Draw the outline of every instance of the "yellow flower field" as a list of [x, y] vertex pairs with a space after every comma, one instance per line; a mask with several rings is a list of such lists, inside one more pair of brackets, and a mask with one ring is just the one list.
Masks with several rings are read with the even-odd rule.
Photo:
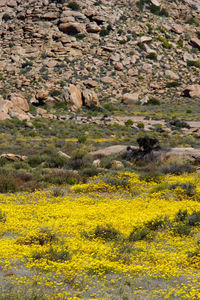
[[11, 299], [200, 299], [200, 179], [197, 174], [174, 176], [167, 175], [158, 182], [142, 179], [136, 173], [117, 173], [114, 178], [106, 178], [102, 176], [92, 178], [89, 183], [76, 185], [66, 189], [65, 196], [53, 197], [53, 188], [45, 191], [37, 191], [31, 194], [0, 195], [0, 246], [1, 268], [0, 275], [2, 296], [12, 295]]

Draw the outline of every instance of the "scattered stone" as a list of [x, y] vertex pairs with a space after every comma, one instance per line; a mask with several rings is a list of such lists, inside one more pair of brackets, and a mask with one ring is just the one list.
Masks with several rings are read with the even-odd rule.
[[121, 161], [113, 160], [111, 163], [111, 168], [116, 169], [120, 169], [124, 168], [124, 166], [122, 162]]
[[100, 159], [97, 159], [93, 161], [92, 165], [97, 168], [100, 168], [101, 164], [101, 163]]
[[65, 159], [70, 159], [71, 157], [65, 153], [61, 151], [58, 151], [58, 154], [62, 157], [67, 158]]
[[169, 77], [170, 79], [175, 80], [179, 80], [179, 76], [174, 72], [170, 70], [166, 70], [165, 75]]

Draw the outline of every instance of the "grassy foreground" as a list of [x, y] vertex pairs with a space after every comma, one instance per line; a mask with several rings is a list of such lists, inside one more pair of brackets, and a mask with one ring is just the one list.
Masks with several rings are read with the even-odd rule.
[[54, 188], [32, 193], [8, 194], [0, 194], [0, 249], [1, 265], [0, 278], [1, 286], [0, 299], [200, 299], [200, 236], [199, 232], [200, 224], [200, 177], [196, 174], [178, 176], [170, 175], [153, 178], [144, 178], [134, 173], [118, 173], [114, 176], [109, 175], [105, 176], [101, 175], [90, 179], [89, 183], [76, 185], [64, 189], [56, 196]]

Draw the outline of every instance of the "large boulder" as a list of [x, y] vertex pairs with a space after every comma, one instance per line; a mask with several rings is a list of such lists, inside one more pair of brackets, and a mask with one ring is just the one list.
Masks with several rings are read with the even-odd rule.
[[70, 108], [71, 108], [72, 111], [76, 111], [81, 107], [82, 107], [83, 104], [82, 95], [80, 88], [79, 88], [74, 85], [70, 85], [69, 90], [69, 99], [68, 103]]
[[83, 27], [82, 24], [75, 22], [71, 22], [67, 23], [61, 23], [59, 27], [59, 29], [63, 32], [68, 34], [73, 35], [80, 33], [83, 31]]
[[127, 93], [123, 95], [122, 103], [130, 105], [133, 105], [137, 103], [138, 102], [140, 93], [136, 92], [138, 93]]
[[200, 85], [196, 84], [195, 85], [191, 85], [185, 88], [184, 92], [183, 90], [183, 95], [186, 97], [192, 97], [190, 98], [200, 97]]
[[8, 100], [10, 100], [12, 104], [13, 109], [14, 108], [18, 108], [25, 112], [28, 112], [29, 110], [29, 106], [27, 100], [22, 96], [16, 93], [15, 93], [8, 95]]
[[10, 161], [25, 161], [27, 158], [27, 156], [20, 155], [18, 154], [7, 153], [0, 155], [0, 159], [6, 159]]
[[87, 89], [83, 91], [83, 102], [85, 106], [89, 107], [93, 107], [95, 106], [100, 107], [100, 105], [97, 95], [94, 91]]

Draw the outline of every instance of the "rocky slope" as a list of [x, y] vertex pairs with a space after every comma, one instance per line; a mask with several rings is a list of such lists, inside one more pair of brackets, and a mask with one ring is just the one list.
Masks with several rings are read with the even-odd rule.
[[77, 111], [81, 106], [94, 107], [100, 107], [104, 102], [122, 105], [134, 105], [138, 102], [142, 105], [156, 99], [162, 103], [174, 100], [178, 101], [185, 97], [193, 97], [197, 102], [200, 97], [200, 83], [199, 79], [200, 61], [200, 0], [141, 0], [137, 1], [133, 0], [84, 0], [75, 2], [68, 0], [1, 0], [0, 5], [0, 96], [0, 119], [16, 117], [22, 120], [33, 118], [32, 111], [37, 107], [35, 114], [46, 117], [55, 118], [54, 114], [47, 113], [46, 107], [61, 107], [65, 110]]

